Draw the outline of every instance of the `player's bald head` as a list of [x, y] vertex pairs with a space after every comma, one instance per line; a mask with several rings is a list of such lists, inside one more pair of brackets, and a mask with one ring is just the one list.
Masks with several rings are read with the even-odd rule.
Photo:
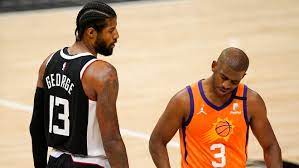
[[237, 72], [246, 71], [247, 71], [249, 64], [249, 60], [246, 54], [240, 49], [232, 47], [224, 49], [218, 58], [217, 63], [218, 61], [218, 64], [222, 65], [224, 64], [228, 66], [232, 69]]

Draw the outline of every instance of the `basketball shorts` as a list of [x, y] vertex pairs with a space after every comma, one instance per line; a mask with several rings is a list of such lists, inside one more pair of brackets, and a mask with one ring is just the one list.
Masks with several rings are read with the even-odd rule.
[[56, 158], [50, 155], [48, 163], [47, 168], [105, 168], [101, 166], [96, 164], [86, 163], [76, 162], [72, 159], [71, 155], [67, 154], [63, 154]]

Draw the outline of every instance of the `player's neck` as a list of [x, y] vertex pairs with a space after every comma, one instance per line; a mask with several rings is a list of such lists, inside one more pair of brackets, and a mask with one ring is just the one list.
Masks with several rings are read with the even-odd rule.
[[205, 95], [209, 100], [211, 102], [217, 106], [220, 106], [227, 102], [230, 97], [231, 97], [231, 93], [227, 94], [223, 96], [221, 96], [217, 94], [215, 89], [213, 85], [213, 81], [212, 77], [211, 77], [207, 79], [202, 81], [203, 90], [205, 94]]
[[87, 44], [82, 41], [77, 41], [68, 49], [69, 53], [73, 55], [81, 53], [88, 52], [95, 56], [97, 55], [97, 54], [94, 48], [91, 46]]

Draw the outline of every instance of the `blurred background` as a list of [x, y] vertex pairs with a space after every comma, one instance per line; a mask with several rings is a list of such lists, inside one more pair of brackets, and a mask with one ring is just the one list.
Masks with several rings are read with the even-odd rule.
[[[63, 7], [77, 6], [81, 6], [85, 3], [89, 1], [87, 0], [1, 0], [0, 2], [0, 6], [1, 12], [7, 12], [12, 11], [10, 12], [19, 11], [32, 10], [41, 9], [45, 9]], [[119, 2], [138, 1], [142, 1], [140, 0], [107, 0], [104, 2], [111, 3]]]
[[[299, 77], [298, 72], [299, 60], [298, 56], [299, 52], [298, 40], [299, 36], [299, 0], [285, 0], [265, 1], [253, 0], [249, 1], [229, 0], [224, 1], [210, 0], [165, 0], [129, 1], [114, 0], [108, 1], [118, 14], [118, 29], [120, 36], [112, 57], [97, 57], [109, 62], [115, 66], [118, 71], [120, 86], [118, 101], [118, 114], [121, 130], [127, 150], [131, 167], [140, 167], [149, 168], [154, 167], [148, 149], [148, 138], [156, 123], [172, 96], [185, 87], [201, 79], [206, 78], [211, 74], [211, 62], [217, 58], [223, 49], [230, 46], [238, 47], [246, 52], [250, 60], [249, 70], [243, 82], [262, 96], [267, 106], [269, 119], [282, 149], [282, 157], [287, 162], [299, 163], [299, 115], [298, 111], [299, 101]], [[39, 66], [49, 54], [66, 46], [72, 45], [75, 39], [75, 19], [81, 7], [86, 1], [72, 0], [0, 0], [0, 74], [1, 78], [0, 97], [0, 151], [3, 155], [0, 159], [0, 167], [33, 167], [29, 129], [34, 94]], [[262, 167], [263, 153], [260, 146], [251, 133], [248, 146], [249, 167]], [[178, 146], [179, 139], [177, 135], [168, 146], [168, 150], [172, 167], [180, 167], [180, 152]]]

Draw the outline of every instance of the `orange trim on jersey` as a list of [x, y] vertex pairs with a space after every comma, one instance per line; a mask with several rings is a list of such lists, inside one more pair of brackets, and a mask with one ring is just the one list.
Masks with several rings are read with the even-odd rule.
[[241, 97], [243, 97], [244, 89], [244, 84], [239, 84], [237, 90], [236, 96]]
[[200, 107], [199, 107], [198, 103], [195, 102], [198, 102], [200, 99], [200, 95], [199, 88], [197, 83], [195, 83], [190, 86], [192, 90], [194, 101], [194, 111], [198, 111]]

